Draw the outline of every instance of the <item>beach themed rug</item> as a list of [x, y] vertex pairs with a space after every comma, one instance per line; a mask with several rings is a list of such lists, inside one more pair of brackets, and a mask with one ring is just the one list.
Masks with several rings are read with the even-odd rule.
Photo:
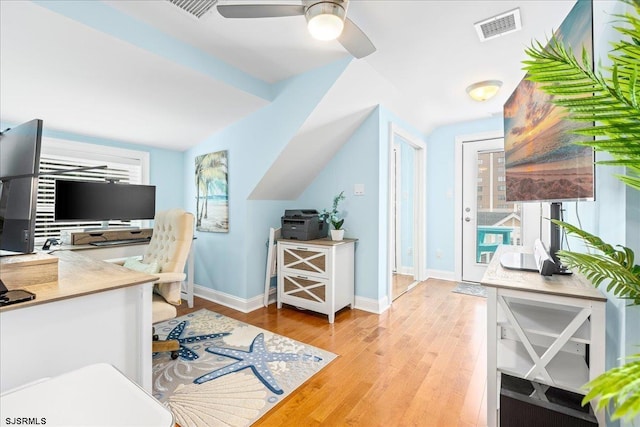
[[158, 353], [153, 355], [153, 395], [172, 411], [176, 421], [181, 427], [200, 426], [246, 426], [250, 425], [335, 358], [335, 354], [317, 348], [207, 310], [203, 309], [196, 312], [154, 325], [160, 339], [177, 339], [180, 343], [179, 357], [175, 360], [170, 359], [170, 353]]
[[483, 285], [479, 284], [472, 283], [460, 282], [452, 291], [452, 292], [464, 294], [487, 298], [487, 293], [486, 289]]

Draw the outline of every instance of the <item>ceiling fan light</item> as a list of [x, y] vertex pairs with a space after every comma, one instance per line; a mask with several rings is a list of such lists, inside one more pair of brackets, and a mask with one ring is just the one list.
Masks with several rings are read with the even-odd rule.
[[498, 92], [502, 85], [502, 82], [498, 80], [489, 80], [472, 84], [466, 88], [466, 91], [471, 98], [477, 101], [485, 101], [495, 96]]
[[334, 40], [341, 34], [344, 27], [345, 10], [341, 6], [331, 2], [321, 2], [308, 7], [305, 14], [308, 24], [308, 30], [313, 37], [319, 40]]

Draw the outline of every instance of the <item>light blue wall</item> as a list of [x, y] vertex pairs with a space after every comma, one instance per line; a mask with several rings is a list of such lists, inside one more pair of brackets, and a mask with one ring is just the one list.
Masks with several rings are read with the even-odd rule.
[[[382, 230], [379, 219], [381, 215], [378, 208], [379, 166], [378, 152], [379, 138], [379, 109], [375, 109], [353, 135], [350, 139], [336, 154], [330, 162], [296, 201], [301, 208], [330, 209], [334, 196], [343, 191], [346, 197], [339, 207], [340, 211], [344, 213], [344, 221], [345, 237], [358, 238], [355, 253], [355, 289], [356, 295], [377, 300], [379, 296], [378, 285], [379, 277], [375, 267], [378, 263], [381, 255], [378, 245], [378, 235]], [[364, 184], [365, 194], [361, 196], [353, 196], [353, 184]]]
[[[454, 198], [457, 191], [454, 187], [455, 179], [455, 139], [459, 136], [478, 134], [494, 131], [503, 132], [503, 122], [502, 117], [494, 117], [486, 119], [459, 123], [436, 128], [428, 137], [427, 153], [427, 269], [453, 273], [455, 268], [455, 253], [456, 243], [454, 239], [455, 225]], [[441, 251], [442, 257], [436, 257], [436, 251]]]
[[345, 59], [292, 78], [273, 86], [277, 93], [272, 103], [213, 135], [197, 146], [187, 151], [184, 160], [186, 183], [184, 190], [184, 206], [195, 212], [194, 160], [196, 156], [221, 150], [228, 150], [229, 187], [229, 233], [198, 232], [195, 272], [196, 283], [222, 293], [245, 299], [260, 295], [263, 291], [266, 250], [264, 244], [268, 236], [268, 228], [278, 224], [287, 202], [262, 203], [248, 200], [248, 196], [283, 149], [346, 67], [351, 59]]
[[[346, 144], [339, 150], [331, 161], [299, 198], [297, 207], [322, 209], [330, 207], [334, 196], [344, 190], [347, 199], [339, 207], [345, 211], [345, 236], [357, 238], [355, 258], [356, 296], [378, 301], [387, 297], [389, 268], [388, 239], [388, 220], [389, 128], [392, 123], [423, 140], [419, 132], [380, 105], [354, 133]], [[361, 196], [352, 195], [354, 184], [365, 184], [365, 194]]]
[[[150, 162], [149, 168], [150, 178], [150, 184], [156, 186], [156, 210], [168, 209], [178, 207], [183, 207], [184, 174], [183, 165], [183, 152], [146, 146], [137, 144], [78, 134], [51, 129], [44, 120], [43, 125], [43, 137], [65, 140], [140, 151], [149, 152]], [[20, 124], [6, 123], [0, 123], [0, 129], [6, 129]]]

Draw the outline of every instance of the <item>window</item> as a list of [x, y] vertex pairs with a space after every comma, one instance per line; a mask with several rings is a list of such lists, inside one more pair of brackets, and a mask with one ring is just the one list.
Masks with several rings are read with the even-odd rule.
[[505, 182], [505, 176], [502, 175], [497, 177], [498, 178], [498, 182]]
[[498, 185], [498, 191], [506, 191], [506, 186], [504, 185]]
[[498, 160], [497, 158], [498, 163], [504, 163], [504, 157], [498, 157]]
[[483, 192], [483, 188], [485, 187], [481, 186], [477, 186], [477, 191], [478, 193], [482, 193]]
[[[43, 138], [38, 186], [38, 194], [35, 236], [36, 242], [41, 242], [50, 237], [60, 237], [61, 230], [81, 229], [101, 226], [100, 221], [80, 222], [54, 222], [55, 194], [55, 179], [69, 179], [91, 181], [104, 181], [108, 178], [117, 180], [121, 183], [140, 184], [149, 184], [149, 153], [145, 152], [47, 138]], [[47, 173], [96, 166], [108, 166], [104, 169], [91, 169], [54, 175], [47, 175]], [[141, 221], [111, 221], [109, 225], [118, 226], [143, 225]]]

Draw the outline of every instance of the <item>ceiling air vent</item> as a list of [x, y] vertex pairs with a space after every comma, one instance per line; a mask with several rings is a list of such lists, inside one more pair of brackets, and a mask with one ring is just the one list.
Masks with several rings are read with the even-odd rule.
[[196, 17], [196, 18], [200, 18], [206, 13], [213, 8], [217, 1], [218, 0], [167, 0], [171, 3], [177, 6], [188, 13]]
[[474, 24], [479, 37], [480, 41], [484, 41], [520, 30], [521, 28], [520, 10], [517, 7], [516, 9], [500, 14], [482, 21]]

